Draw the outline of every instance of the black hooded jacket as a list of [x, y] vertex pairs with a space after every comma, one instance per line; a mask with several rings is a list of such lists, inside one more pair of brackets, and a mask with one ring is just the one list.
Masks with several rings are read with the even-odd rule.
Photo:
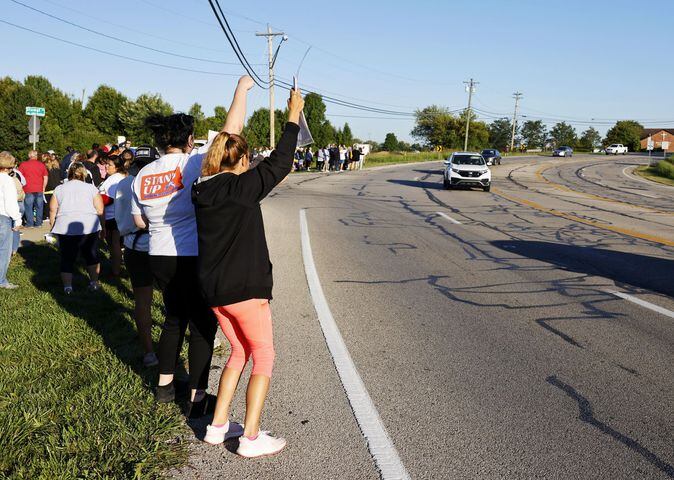
[[199, 247], [199, 278], [203, 294], [211, 307], [224, 306], [255, 298], [272, 299], [272, 265], [269, 258], [262, 215], [259, 202], [291, 172], [299, 128], [295, 123], [287, 123], [275, 151], [255, 168], [240, 175], [224, 173], [198, 179], [192, 187], [192, 200], [195, 206]]

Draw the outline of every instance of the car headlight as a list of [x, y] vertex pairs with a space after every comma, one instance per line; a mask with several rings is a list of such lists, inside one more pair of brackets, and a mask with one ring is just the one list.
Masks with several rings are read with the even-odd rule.
[[483, 169], [485, 170], [481, 170], [480, 173], [480, 174], [484, 174], [488, 173], [489, 170], [487, 169]]
[[455, 168], [450, 169], [453, 171], [451, 172], [458, 173], [456, 174], [460, 173], [460, 170]]

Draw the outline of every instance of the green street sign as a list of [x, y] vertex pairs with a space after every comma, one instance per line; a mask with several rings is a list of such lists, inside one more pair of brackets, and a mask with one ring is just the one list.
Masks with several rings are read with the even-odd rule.
[[33, 116], [38, 116], [42, 117], [45, 116], [45, 108], [43, 107], [26, 107], [26, 112], [25, 110], [26, 115]]

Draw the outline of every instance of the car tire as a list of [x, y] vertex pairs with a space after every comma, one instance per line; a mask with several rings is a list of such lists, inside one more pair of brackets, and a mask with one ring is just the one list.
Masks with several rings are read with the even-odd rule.
[[443, 179], [443, 187], [445, 190], [449, 190], [451, 187], [451, 183], [449, 182], [445, 179]]
[[482, 187], [484, 192], [490, 192], [490, 185], [487, 185]]

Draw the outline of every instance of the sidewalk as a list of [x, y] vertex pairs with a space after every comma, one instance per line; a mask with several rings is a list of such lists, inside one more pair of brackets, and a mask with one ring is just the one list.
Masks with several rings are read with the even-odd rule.
[[48, 221], [45, 221], [41, 227], [27, 228], [25, 227], [21, 229], [21, 246], [42, 241], [44, 241], [44, 235], [50, 231], [50, 225]]

